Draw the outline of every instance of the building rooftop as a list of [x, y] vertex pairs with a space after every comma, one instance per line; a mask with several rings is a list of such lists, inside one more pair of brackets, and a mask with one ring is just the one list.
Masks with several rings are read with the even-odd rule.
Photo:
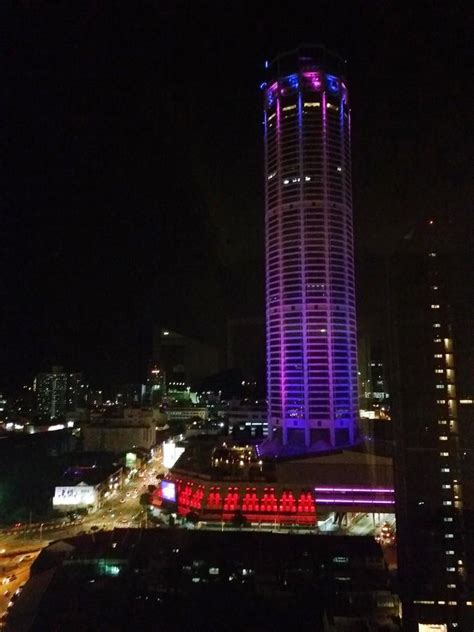
[[384, 616], [387, 620], [396, 610], [384, 612], [376, 605], [380, 594], [396, 599], [390, 592], [381, 549], [372, 538], [335, 537], [266, 534], [246, 532], [207, 532], [170, 529], [160, 530], [117, 529], [113, 531], [81, 536], [54, 543], [43, 550], [31, 568], [31, 579], [10, 611], [4, 632], [28, 630], [32, 632], [57, 629], [106, 631], [134, 629], [145, 631], [159, 629], [166, 632], [215, 630], [261, 632], [287, 631], [296, 625], [313, 630], [323, 629], [323, 620], [341, 616], [349, 617], [348, 632], [357, 631], [361, 621], [368, 618], [375, 624]]

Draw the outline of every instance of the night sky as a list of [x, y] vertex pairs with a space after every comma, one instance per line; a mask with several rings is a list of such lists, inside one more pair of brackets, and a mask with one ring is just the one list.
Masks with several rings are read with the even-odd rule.
[[264, 61], [301, 43], [322, 43], [346, 57], [353, 115], [354, 212], [358, 266], [359, 312], [361, 319], [377, 282], [377, 257], [393, 248], [412, 224], [428, 214], [445, 213], [472, 231], [472, 78], [469, 55], [470, 2], [453, 1], [397, 3], [385, 1], [288, 3], [285, 9], [276, 9], [277, 3], [105, 2], [43, 2], [34, 0], [2, 5], [1, 69], [3, 76], [1, 131], [1, 269], [0, 392], [25, 382], [55, 362], [84, 373], [93, 384], [139, 380], [151, 355], [152, 322], [211, 341], [221, 341], [228, 316], [263, 315], [263, 188], [261, 91]]

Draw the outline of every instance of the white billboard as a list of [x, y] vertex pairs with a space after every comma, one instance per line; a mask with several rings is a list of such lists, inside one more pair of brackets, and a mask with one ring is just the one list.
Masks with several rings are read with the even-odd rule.
[[53, 506], [58, 507], [58, 506], [77, 507], [82, 507], [95, 506], [97, 499], [97, 492], [93, 486], [81, 485], [76, 486], [66, 486], [56, 487], [53, 499]]
[[163, 442], [163, 466], [167, 469], [173, 467], [176, 462], [181, 455], [185, 450], [183, 447], [178, 447], [173, 441]]

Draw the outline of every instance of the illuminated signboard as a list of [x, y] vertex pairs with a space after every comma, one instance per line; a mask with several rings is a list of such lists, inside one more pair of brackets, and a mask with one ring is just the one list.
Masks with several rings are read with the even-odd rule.
[[96, 501], [96, 491], [93, 486], [81, 485], [76, 486], [60, 487], [55, 487], [55, 494], [53, 498], [53, 505], [56, 506], [66, 506], [65, 505], [73, 507], [95, 505]]
[[163, 480], [161, 483], [161, 487], [163, 500], [171, 501], [172, 502], [176, 502], [176, 487], [174, 482]]
[[126, 467], [132, 469], [136, 467], [137, 456], [136, 454], [132, 452], [128, 452], [125, 457]]
[[176, 445], [173, 441], [163, 442], [163, 466], [168, 469], [173, 467], [176, 462], [181, 455], [184, 451], [183, 447], [176, 446]]
[[448, 629], [446, 624], [433, 624], [419, 623], [418, 626], [418, 631], [421, 632], [448, 632]]

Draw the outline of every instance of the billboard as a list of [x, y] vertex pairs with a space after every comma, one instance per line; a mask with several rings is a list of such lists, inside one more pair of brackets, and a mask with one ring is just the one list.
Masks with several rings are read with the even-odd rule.
[[448, 632], [448, 629], [446, 624], [433, 624], [419, 623], [418, 626], [418, 632]]
[[178, 459], [185, 450], [183, 447], [176, 446], [176, 444], [172, 441], [168, 441], [163, 443], [163, 466], [168, 469], [174, 466], [174, 465]]
[[176, 502], [176, 487], [175, 483], [171, 481], [163, 480], [161, 483], [162, 498], [167, 501]]
[[75, 486], [66, 486], [56, 487], [53, 499], [53, 506], [83, 507], [85, 507], [96, 504], [97, 498], [97, 492], [93, 486], [83, 485], [79, 485]]

